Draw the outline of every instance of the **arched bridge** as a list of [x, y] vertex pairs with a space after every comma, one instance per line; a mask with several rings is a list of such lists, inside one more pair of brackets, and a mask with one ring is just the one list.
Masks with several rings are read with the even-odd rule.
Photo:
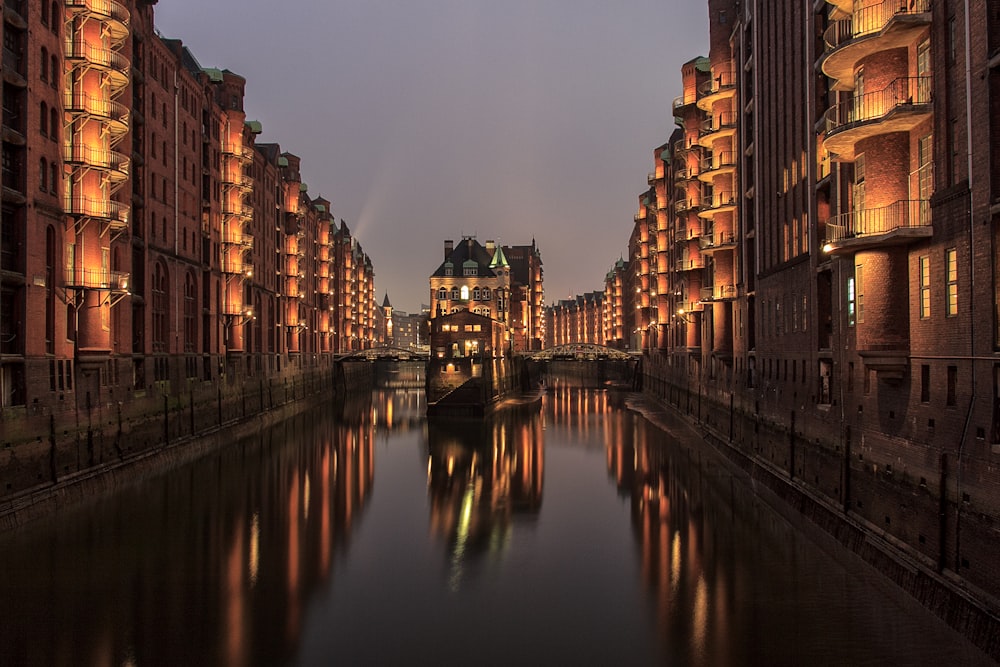
[[566, 360], [599, 360], [603, 359], [630, 360], [638, 357], [622, 350], [594, 344], [582, 343], [575, 343], [551, 347], [540, 351], [523, 353], [524, 357], [540, 361], [557, 359]]
[[427, 361], [429, 357], [428, 353], [424, 351], [417, 351], [412, 349], [389, 346], [380, 346], [373, 348], [351, 352], [341, 355], [337, 358], [343, 360], [368, 361]]

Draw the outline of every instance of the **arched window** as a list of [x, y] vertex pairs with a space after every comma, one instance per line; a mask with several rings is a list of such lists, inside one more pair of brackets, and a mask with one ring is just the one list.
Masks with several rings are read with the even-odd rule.
[[47, 104], [43, 101], [40, 104], [39, 118], [40, 122], [40, 133], [44, 136], [48, 136], [48, 130], [49, 112]]
[[46, 159], [42, 157], [39, 163], [39, 189], [44, 192], [48, 190], [47, 184], [48, 176], [48, 164]]
[[52, 88], [58, 87], [60, 77], [59, 72], [58, 60], [56, 55], [52, 55], [51, 58], [50, 76]]
[[458, 287], [454, 287], [451, 291], [451, 298], [454, 300], [458, 300], [460, 297], [460, 291]]
[[463, 285], [460, 292], [461, 296], [460, 298], [463, 300], [468, 300], [469, 298], [469, 290], [468, 286], [464, 285]]
[[477, 300], [477, 301], [481, 299], [481, 291], [479, 287], [478, 286], [473, 289], [473, 300]]
[[438, 291], [438, 295], [437, 296], [438, 300], [446, 300], [447, 298], [447, 291], [444, 287], [440, 287]]
[[51, 14], [50, 18], [52, 31], [58, 35], [60, 29], [61, 17], [58, 0], [54, 0], [51, 4]]
[[162, 262], [157, 262], [154, 268], [151, 293], [152, 299], [152, 346], [154, 352], [167, 352], [167, 332], [169, 299], [168, 274]]
[[41, 47], [40, 70], [40, 80], [48, 82], [48, 77], [49, 55], [47, 48], [43, 46]]
[[54, 105], [50, 110], [49, 136], [54, 141], [58, 141], [59, 129], [59, 121], [58, 108]]
[[41, 9], [41, 21], [43, 25], [48, 26], [49, 24], [49, 4], [43, 1]]
[[490, 300], [491, 296], [491, 292], [489, 288], [483, 288], [482, 293], [482, 298], [485, 302], [486, 301]]

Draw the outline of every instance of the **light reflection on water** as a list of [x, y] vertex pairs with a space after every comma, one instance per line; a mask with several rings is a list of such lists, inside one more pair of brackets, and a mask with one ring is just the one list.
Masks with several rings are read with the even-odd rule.
[[474, 663], [481, 664], [934, 664], [948, 659], [970, 665], [983, 656], [850, 556], [832, 556], [829, 544], [809, 539], [754, 494], [751, 486], [680, 426], [662, 431], [626, 408], [627, 394], [555, 385], [539, 410], [527, 408], [489, 421], [425, 420], [422, 391], [378, 391], [302, 416], [147, 484], [0, 538], [0, 648], [4, 665], [217, 665]]

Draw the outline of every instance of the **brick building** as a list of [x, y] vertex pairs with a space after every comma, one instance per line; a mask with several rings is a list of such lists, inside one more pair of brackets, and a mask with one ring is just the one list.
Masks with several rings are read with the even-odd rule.
[[328, 200], [310, 196], [299, 175], [299, 159], [273, 144], [257, 143], [261, 124], [248, 120], [243, 107], [245, 80], [233, 72], [202, 67], [180, 40], [162, 38], [154, 29], [153, 1], [127, 0], [36, 2], [9, 0], [3, 3], [3, 186], [0, 252], [0, 406], [31, 406], [32, 410], [72, 410], [84, 396], [112, 395], [119, 401], [159, 383], [166, 390], [183, 382], [229, 379], [321, 363], [321, 355], [373, 345], [374, 276], [371, 263], [342, 221], [337, 225]]
[[[654, 153], [654, 163], [632, 227], [629, 260], [636, 263], [625, 280], [623, 312], [637, 314], [633, 342], [650, 354], [654, 389], [746, 453], [820, 495], [869, 530], [891, 536], [908, 555], [994, 597], [1000, 592], [991, 528], [1000, 516], [1000, 344], [1000, 142], [1000, 15], [983, 0], [955, 3], [830, 0], [818, 3], [709, 0], [709, 55], [682, 64], [683, 93], [672, 104], [678, 128]], [[666, 220], [648, 221], [666, 209]]]

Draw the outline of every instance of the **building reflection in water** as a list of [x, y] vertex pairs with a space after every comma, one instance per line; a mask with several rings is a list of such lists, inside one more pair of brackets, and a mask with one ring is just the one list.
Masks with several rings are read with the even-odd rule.
[[517, 518], [536, 519], [542, 504], [544, 472], [544, 437], [542, 416], [536, 407], [505, 411], [486, 419], [430, 418], [427, 429], [427, 475], [430, 506], [430, 529], [433, 535], [447, 542], [449, 557], [449, 586], [454, 591], [459, 590], [472, 562], [482, 557], [502, 557], [512, 537], [513, 522]]
[[4, 664], [84, 665], [287, 664], [299, 643], [306, 606], [314, 592], [325, 589], [334, 575], [335, 551], [344, 548], [372, 490], [374, 479], [374, 447], [377, 429], [405, 427], [419, 400], [403, 393], [370, 395], [352, 397], [336, 411], [314, 411], [237, 443], [201, 461], [89, 507], [64, 513], [22, 531], [0, 536], [0, 636]]

